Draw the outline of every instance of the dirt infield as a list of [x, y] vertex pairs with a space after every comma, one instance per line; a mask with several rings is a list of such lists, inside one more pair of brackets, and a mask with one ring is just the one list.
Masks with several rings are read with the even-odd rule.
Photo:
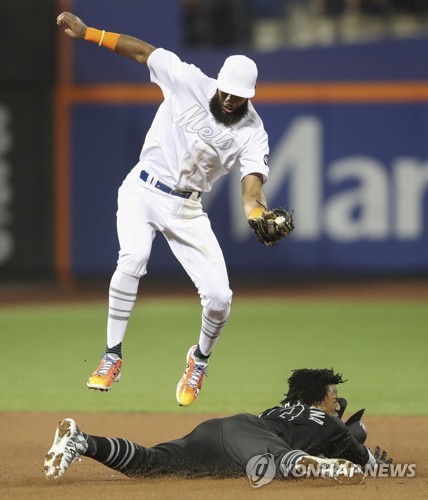
[[[179, 479], [174, 477], [151, 479], [130, 479], [92, 460], [86, 458], [72, 466], [69, 472], [59, 480], [47, 480], [43, 474], [43, 458], [51, 445], [57, 421], [67, 416], [75, 418], [82, 430], [90, 433], [114, 437], [124, 437], [144, 445], [149, 446], [184, 435], [200, 422], [216, 415], [108, 414], [0, 413], [0, 498], [8, 500], [29, 499], [56, 499], [106, 498], [110, 500], [142, 498], [165, 499], [185, 499], [199, 497], [203, 500], [242, 499], [304, 499], [312, 497], [323, 500], [364, 499], [417, 499], [428, 498], [428, 448], [425, 441], [428, 431], [428, 417], [368, 417], [364, 419], [368, 429], [368, 446], [381, 444], [399, 464], [416, 464], [416, 477], [368, 478], [362, 486], [342, 486], [334, 482], [311, 479], [303, 480], [273, 481], [259, 489], [252, 488], [247, 478], [237, 479]], [[323, 284], [307, 287], [297, 285], [284, 290], [270, 289], [275, 295], [293, 298], [342, 299], [424, 301], [428, 300], [428, 283], [425, 279], [418, 282], [397, 281], [379, 283], [361, 283]], [[18, 284], [0, 286], [0, 305], [7, 307], [23, 304], [56, 303], [107, 300], [108, 285], [65, 290], [49, 285], [36, 284], [24, 286]], [[251, 291], [244, 287], [235, 296], [251, 295]], [[260, 288], [253, 293], [260, 295]], [[194, 289], [187, 293], [194, 295]]]
[[103, 497], [110, 500], [142, 498], [165, 499], [185, 499], [199, 497], [205, 500], [238, 499], [242, 498], [299, 499], [313, 497], [319, 499], [417, 499], [428, 498], [428, 453], [424, 436], [428, 436], [428, 417], [368, 417], [364, 420], [368, 428], [368, 445], [373, 446], [378, 443], [388, 450], [397, 463], [416, 463], [416, 476], [412, 478], [368, 478], [362, 486], [343, 486], [331, 481], [311, 479], [303, 480], [274, 481], [258, 489], [251, 488], [247, 478], [237, 479], [180, 479], [172, 477], [151, 479], [130, 479], [90, 459], [86, 458], [72, 466], [65, 476], [57, 480], [47, 480], [43, 474], [43, 456], [50, 447], [58, 420], [66, 416], [73, 417], [85, 432], [114, 437], [124, 437], [148, 446], [184, 435], [200, 422], [214, 415], [98, 414], [78, 414], [0, 413], [0, 440], [1, 444], [0, 465], [0, 499], [74, 499]]

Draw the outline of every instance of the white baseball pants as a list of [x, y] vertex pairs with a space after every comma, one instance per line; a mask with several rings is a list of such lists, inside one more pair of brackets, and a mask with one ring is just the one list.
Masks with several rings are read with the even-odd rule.
[[117, 219], [117, 226], [120, 249], [117, 268], [123, 273], [139, 278], [147, 273], [147, 266], [151, 253], [156, 231], [161, 232], [165, 237], [173, 253], [197, 287], [203, 307], [213, 311], [224, 311], [229, 309], [232, 295], [229, 285], [227, 271], [222, 251], [206, 214], [203, 210], [200, 199], [192, 200], [165, 193], [130, 174], [119, 189]]

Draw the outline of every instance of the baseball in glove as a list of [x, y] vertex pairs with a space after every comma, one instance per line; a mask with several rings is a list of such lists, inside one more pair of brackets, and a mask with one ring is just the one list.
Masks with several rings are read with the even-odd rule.
[[265, 209], [267, 208], [262, 206], [254, 209], [250, 212], [248, 220], [250, 226], [253, 230], [258, 240], [262, 243], [268, 246], [272, 246], [277, 245], [278, 241], [289, 235], [294, 228], [292, 216], [292, 212], [289, 212], [285, 209], [275, 208], [277, 209]]

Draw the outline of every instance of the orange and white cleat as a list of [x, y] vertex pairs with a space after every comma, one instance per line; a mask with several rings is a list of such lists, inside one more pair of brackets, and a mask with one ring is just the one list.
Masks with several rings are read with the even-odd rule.
[[203, 378], [207, 373], [207, 368], [208, 362], [201, 362], [196, 360], [193, 354], [197, 347], [197, 345], [193, 345], [189, 350], [187, 354], [187, 367], [177, 386], [176, 395], [177, 402], [181, 406], [189, 406], [194, 402], [198, 395], [202, 386]]
[[97, 369], [92, 373], [87, 382], [87, 387], [90, 389], [102, 391], [109, 391], [113, 382], [119, 381], [121, 374], [122, 360], [108, 354], [105, 354], [102, 359]]

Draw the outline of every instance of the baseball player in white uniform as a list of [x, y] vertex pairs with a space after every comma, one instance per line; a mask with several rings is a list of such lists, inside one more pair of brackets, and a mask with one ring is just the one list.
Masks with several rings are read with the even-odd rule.
[[234, 169], [240, 168], [242, 183], [242, 201], [244, 211], [248, 219], [259, 217], [267, 203], [261, 187], [268, 177], [268, 139], [261, 120], [249, 99], [254, 96], [257, 76], [257, 65], [250, 59], [242, 55], [235, 55], [226, 59], [216, 79], [210, 78], [195, 66], [182, 62], [176, 54], [132, 37], [90, 28], [73, 14], [65, 12], [58, 16], [57, 23], [66, 25], [65, 33], [72, 38], [91, 41], [148, 66], [151, 80], [161, 88], [164, 97], [145, 140], [138, 163], [130, 172], [119, 189], [117, 223], [120, 250], [116, 269], [110, 282], [106, 351], [99, 366], [90, 376], [86, 386], [91, 389], [106, 391], [120, 378], [122, 366], [122, 345], [128, 321], [135, 303], [140, 278], [145, 275], [155, 235], [158, 231], [164, 235], [172, 251], [198, 289], [202, 306], [202, 322], [198, 344], [191, 347], [187, 354], [187, 367], [177, 387], [176, 396], [178, 403], [183, 406], [191, 405], [199, 393], [210, 355], [229, 316], [232, 296], [223, 254], [201, 203], [201, 194], [210, 191], [214, 182]]

